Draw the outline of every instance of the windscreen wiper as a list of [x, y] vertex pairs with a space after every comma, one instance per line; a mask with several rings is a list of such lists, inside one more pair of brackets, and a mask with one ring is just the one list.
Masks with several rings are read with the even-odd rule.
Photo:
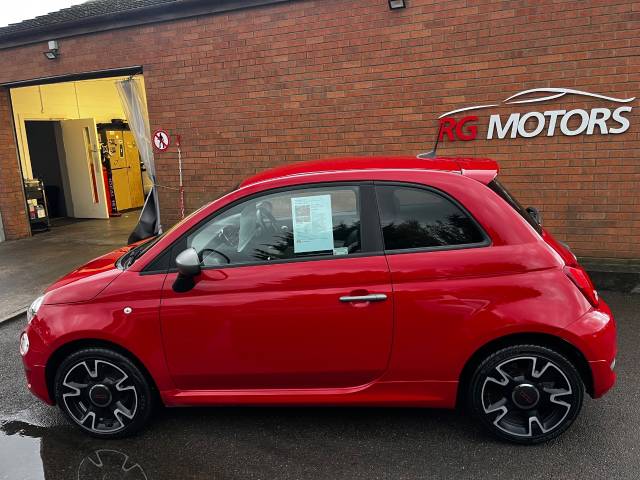
[[140, 256], [144, 253], [145, 249], [141, 248], [143, 246], [141, 245], [129, 251], [129, 256], [126, 260], [126, 263], [125, 268], [129, 268]]

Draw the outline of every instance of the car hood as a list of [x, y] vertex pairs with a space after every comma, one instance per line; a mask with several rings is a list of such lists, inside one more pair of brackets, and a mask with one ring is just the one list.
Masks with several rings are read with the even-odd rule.
[[130, 245], [113, 251], [92, 260], [57, 280], [45, 290], [45, 304], [53, 304], [81, 302], [90, 300], [94, 298], [116, 278], [122, 271], [115, 266], [115, 261], [136, 245]]

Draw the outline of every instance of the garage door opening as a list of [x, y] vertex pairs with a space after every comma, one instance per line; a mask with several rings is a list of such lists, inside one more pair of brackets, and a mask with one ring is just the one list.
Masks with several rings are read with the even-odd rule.
[[30, 154], [33, 177], [41, 180], [46, 187], [45, 191], [49, 217], [54, 218], [67, 217], [67, 204], [64, 193], [69, 189], [63, 185], [63, 180], [66, 176], [62, 172], [63, 165], [60, 161], [58, 150], [58, 137], [60, 133], [59, 122], [49, 121], [26, 121], [25, 126], [27, 144]]
[[[145, 194], [152, 188], [152, 182], [146, 172], [134, 135], [129, 126], [116, 83], [130, 77], [109, 77], [11, 88], [10, 92], [30, 223], [33, 233], [69, 224], [74, 219], [108, 219], [121, 216], [124, 211], [136, 216], [145, 203]], [[138, 80], [144, 92], [143, 78], [139, 74]]]

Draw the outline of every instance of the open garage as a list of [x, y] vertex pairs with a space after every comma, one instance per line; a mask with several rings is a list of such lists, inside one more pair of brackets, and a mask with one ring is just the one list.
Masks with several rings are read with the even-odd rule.
[[[67, 219], [107, 218], [118, 216], [123, 212], [142, 208], [144, 201], [144, 184], [150, 185], [150, 180], [145, 173], [133, 134], [129, 128], [116, 84], [126, 78], [106, 78], [42, 84], [11, 88], [10, 93], [19, 154], [24, 181], [29, 220], [32, 233], [68, 223]], [[137, 80], [142, 86], [142, 77]]]

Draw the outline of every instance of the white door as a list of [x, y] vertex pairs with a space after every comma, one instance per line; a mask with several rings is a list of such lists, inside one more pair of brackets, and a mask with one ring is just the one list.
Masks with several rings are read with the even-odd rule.
[[77, 218], [108, 218], [109, 216], [99, 150], [99, 144], [95, 120], [91, 119], [65, 120], [60, 122], [62, 130], [65, 154], [65, 160], [73, 207], [73, 216]]

